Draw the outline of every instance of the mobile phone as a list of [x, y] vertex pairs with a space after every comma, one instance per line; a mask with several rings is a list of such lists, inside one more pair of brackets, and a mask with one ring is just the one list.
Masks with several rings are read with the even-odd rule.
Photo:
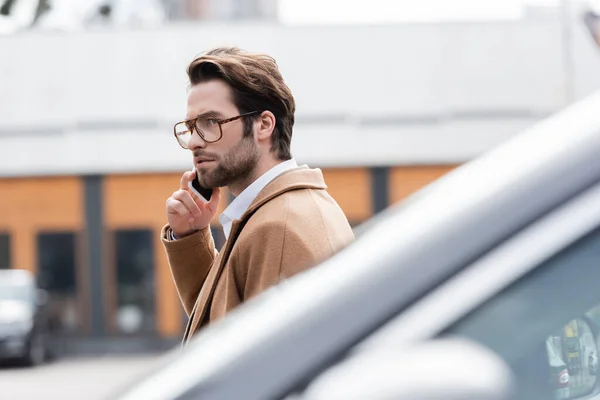
[[198, 173], [196, 170], [195, 178], [191, 181], [187, 183], [191, 191], [199, 197], [202, 201], [206, 203], [210, 202], [212, 195], [213, 189], [206, 188], [200, 185], [198, 178]]

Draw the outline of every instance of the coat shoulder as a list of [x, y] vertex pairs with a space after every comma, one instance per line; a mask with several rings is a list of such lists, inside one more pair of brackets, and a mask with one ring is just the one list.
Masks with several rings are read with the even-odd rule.
[[344, 213], [332, 197], [324, 189], [300, 189], [286, 192], [272, 199], [256, 210], [246, 223], [241, 235], [250, 239], [260, 236], [285, 233], [313, 239], [324, 238], [331, 236], [340, 236], [347, 237], [349, 241], [353, 238], [352, 230]]
[[[320, 216], [319, 204], [315, 203], [312, 193], [315, 189], [303, 189], [299, 190], [294, 190], [283, 193], [267, 202], [254, 212], [247, 222], [244, 230], [251, 231], [268, 227], [275, 227], [293, 229], [298, 226], [298, 221], [305, 220], [313, 220]], [[294, 224], [288, 224], [291, 220]]]

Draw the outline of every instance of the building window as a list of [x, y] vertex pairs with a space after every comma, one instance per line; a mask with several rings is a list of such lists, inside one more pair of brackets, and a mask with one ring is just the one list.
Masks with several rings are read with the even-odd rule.
[[58, 332], [75, 332], [79, 326], [76, 277], [76, 234], [72, 232], [53, 232], [37, 234], [38, 262], [37, 278], [40, 288], [45, 289], [49, 295], [49, 308], [51, 323]]
[[120, 333], [129, 334], [155, 332], [156, 321], [155, 310], [155, 286], [153, 236], [152, 230], [119, 230], [115, 232], [117, 293], [116, 325]]
[[6, 269], [11, 268], [10, 245], [10, 234], [0, 233], [0, 269]]

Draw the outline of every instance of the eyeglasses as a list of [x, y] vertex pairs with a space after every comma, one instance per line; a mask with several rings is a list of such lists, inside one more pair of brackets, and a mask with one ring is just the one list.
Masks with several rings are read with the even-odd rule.
[[194, 132], [197, 132], [200, 137], [207, 143], [214, 143], [221, 139], [223, 135], [222, 129], [222, 125], [236, 120], [240, 118], [258, 113], [260, 111], [253, 111], [230, 118], [222, 120], [209, 116], [202, 116], [175, 124], [174, 129], [174, 134], [181, 147], [185, 149], [189, 149], [189, 143]]

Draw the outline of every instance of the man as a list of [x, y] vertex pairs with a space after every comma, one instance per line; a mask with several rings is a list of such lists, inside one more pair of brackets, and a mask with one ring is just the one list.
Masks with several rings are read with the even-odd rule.
[[[178, 190], [166, 202], [168, 223], [162, 231], [162, 238], [176, 286], [189, 320], [184, 337], [184, 344], [203, 326], [222, 317], [235, 307], [283, 280], [314, 266], [335, 253], [354, 239], [352, 230], [341, 209], [328, 193], [320, 170], [297, 165], [290, 151], [295, 104], [291, 91], [284, 82], [274, 59], [265, 55], [249, 53], [235, 48], [216, 48], [193, 60], [187, 70], [191, 88], [187, 100], [187, 119], [175, 125], [175, 135], [180, 145], [192, 153], [195, 167], [193, 171], [184, 173]], [[220, 196], [219, 187], [228, 187], [235, 198], [219, 217], [227, 241], [221, 252], [216, 252], [209, 225], [216, 212]], [[211, 200], [206, 204], [187, 188], [197, 174], [201, 187], [213, 189]]]

